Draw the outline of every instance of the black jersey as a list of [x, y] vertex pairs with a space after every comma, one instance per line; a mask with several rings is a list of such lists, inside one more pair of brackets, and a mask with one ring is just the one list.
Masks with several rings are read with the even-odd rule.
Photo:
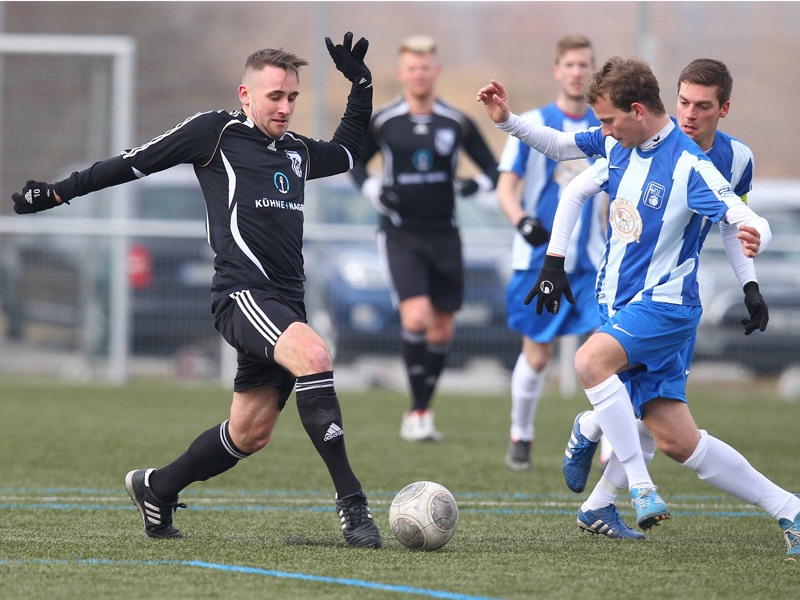
[[457, 109], [437, 98], [429, 115], [411, 115], [406, 100], [400, 99], [375, 112], [366, 137], [361, 155], [351, 174], [360, 188], [368, 176], [366, 165], [379, 150], [383, 155], [384, 170], [380, 203], [379, 228], [401, 227], [413, 229], [451, 229], [457, 226], [455, 216], [455, 183], [459, 152], [461, 148], [495, 184], [497, 177], [497, 163], [473, 121]]
[[331, 141], [314, 140], [289, 131], [279, 139], [270, 139], [241, 111], [215, 111], [199, 113], [142, 146], [126, 151], [119, 157], [103, 161], [56, 184], [56, 191], [65, 200], [184, 163], [193, 165], [206, 202], [208, 241], [215, 254], [212, 299], [246, 288], [266, 289], [293, 300], [303, 300], [304, 268], [302, 250], [305, 181], [349, 171], [358, 157], [361, 143], [370, 119], [372, 89], [351, 91], [345, 114]]

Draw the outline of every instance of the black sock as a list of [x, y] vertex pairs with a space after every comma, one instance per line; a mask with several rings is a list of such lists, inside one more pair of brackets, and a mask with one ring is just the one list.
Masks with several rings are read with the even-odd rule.
[[228, 420], [221, 424], [211, 428], [199, 435], [191, 444], [186, 452], [170, 464], [153, 472], [149, 480], [151, 489], [155, 495], [164, 501], [169, 501], [176, 497], [183, 489], [193, 482], [206, 480], [228, 470], [237, 464], [240, 459], [246, 458], [249, 454], [243, 452], [234, 445], [228, 430]]
[[338, 497], [342, 498], [361, 491], [361, 484], [351, 469], [345, 447], [341, 411], [333, 384], [333, 372], [329, 371], [297, 378], [296, 386], [297, 407], [301, 422], [313, 444], [329, 470]]
[[429, 407], [432, 401], [432, 397], [446, 362], [448, 344], [429, 344], [426, 349], [427, 359], [426, 396], [426, 405]]
[[405, 363], [412, 399], [412, 410], [423, 410], [427, 408], [429, 403], [429, 396], [427, 383], [428, 373], [427, 363], [428, 359], [424, 331], [418, 332], [402, 330], [403, 358]]

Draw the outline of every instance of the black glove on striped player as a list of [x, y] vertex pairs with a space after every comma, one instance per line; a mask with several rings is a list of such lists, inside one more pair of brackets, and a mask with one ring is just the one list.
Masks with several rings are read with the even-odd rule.
[[757, 329], [763, 333], [766, 329], [769, 318], [767, 305], [759, 290], [758, 282], [750, 281], [744, 285], [743, 289], [745, 296], [744, 302], [749, 314], [749, 319], [742, 319], [739, 323], [745, 327], [745, 335], [749, 335]]
[[526, 216], [521, 219], [517, 225], [517, 229], [523, 237], [531, 246], [536, 247], [546, 243], [549, 239], [549, 234], [537, 219], [529, 216]]
[[371, 73], [364, 63], [364, 59], [369, 43], [363, 36], [352, 46], [353, 32], [347, 32], [344, 37], [343, 43], [334, 45], [330, 38], [326, 36], [325, 41], [328, 51], [334, 62], [337, 69], [355, 86], [359, 88], [369, 88], [372, 83]]
[[534, 297], [537, 297], [537, 315], [541, 315], [543, 307], [552, 314], [557, 314], [561, 303], [561, 298], [563, 294], [568, 302], [575, 305], [575, 302], [564, 267], [565, 258], [561, 257], [546, 255], [536, 283], [525, 298], [524, 305], [530, 304]]

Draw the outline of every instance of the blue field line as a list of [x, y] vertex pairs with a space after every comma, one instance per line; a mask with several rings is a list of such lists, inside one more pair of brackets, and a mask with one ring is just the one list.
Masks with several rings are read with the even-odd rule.
[[[226, 490], [214, 488], [193, 489], [182, 491], [181, 497], [213, 497], [217, 496], [250, 498], [255, 497], [308, 497], [333, 498], [332, 493], [315, 490], [276, 490], [264, 489], [250, 490], [246, 489]], [[575, 494], [570, 492], [558, 493], [527, 493], [523, 492], [501, 493], [458, 491], [458, 499], [483, 500], [564, 500], [573, 501], [584, 500], [587, 494]], [[68, 494], [117, 496], [121, 488], [47, 487], [42, 488], [0, 486], [0, 494], [51, 495]], [[671, 495], [670, 500], [680, 502], [731, 502], [731, 496], [700, 494], [696, 495]], [[393, 498], [397, 491], [369, 490], [369, 498]]]
[[255, 567], [251, 567], [213, 563], [201, 561], [141, 561], [96, 559], [56, 560], [6, 560], [0, 559], [0, 565], [18, 565], [31, 564], [54, 565], [83, 565], [138, 566], [186, 566], [219, 571], [259, 575], [268, 577], [326, 583], [351, 587], [444, 599], [449, 600], [504, 600], [499, 598], [469, 595], [438, 590], [401, 585], [385, 584], [350, 578], [338, 578], [301, 573], [271, 570]]

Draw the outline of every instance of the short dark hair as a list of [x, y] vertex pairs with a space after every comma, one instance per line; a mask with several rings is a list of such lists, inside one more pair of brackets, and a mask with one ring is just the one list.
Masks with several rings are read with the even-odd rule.
[[263, 49], [255, 52], [248, 57], [245, 64], [245, 73], [249, 70], [260, 71], [267, 66], [272, 66], [277, 67], [293, 74], [299, 77], [299, 69], [309, 64], [305, 59], [300, 58], [293, 53], [285, 51], [282, 49]]
[[660, 91], [658, 82], [650, 67], [645, 61], [635, 58], [626, 59], [619, 57], [612, 57], [604, 64], [602, 68], [589, 76], [585, 86], [585, 96], [588, 104], [594, 104], [601, 95], [605, 94], [614, 106], [625, 112], [630, 112], [632, 103], [639, 103], [660, 114], [667, 114], [660, 96]]
[[720, 106], [729, 101], [732, 93], [733, 79], [730, 72], [727, 67], [723, 62], [714, 59], [704, 58], [692, 60], [681, 72], [678, 81], [678, 89], [683, 82], [700, 85], [713, 86], [717, 87], [717, 96]]
[[594, 62], [594, 53], [591, 41], [585, 35], [569, 35], [562, 38], [557, 42], [555, 52], [555, 61], [556, 65], [565, 53], [571, 50], [588, 49], [592, 52], [592, 62]]

